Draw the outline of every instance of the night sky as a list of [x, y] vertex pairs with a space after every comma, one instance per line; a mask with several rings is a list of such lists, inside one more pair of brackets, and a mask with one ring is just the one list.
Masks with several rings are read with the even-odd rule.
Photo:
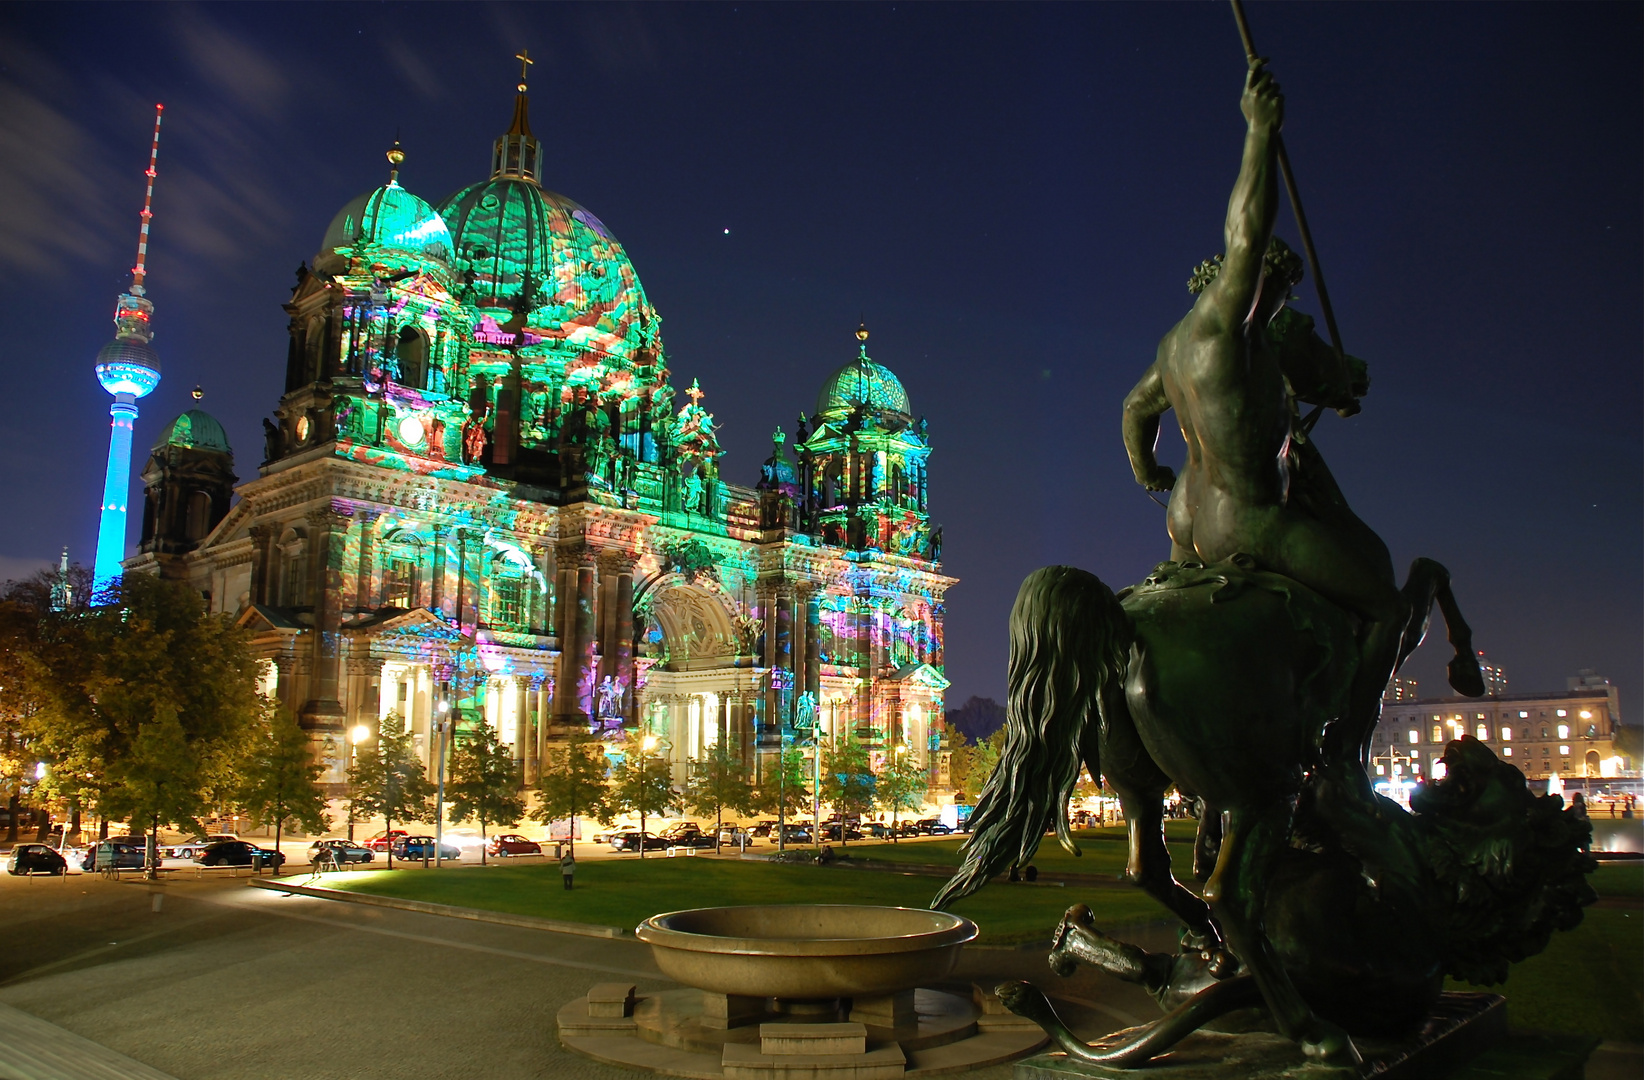
[[[158, 432], [200, 383], [251, 477], [261, 456], [261, 424], [282, 390], [288, 289], [342, 204], [388, 178], [383, 153], [398, 133], [408, 153], [400, 181], [431, 202], [487, 175], [491, 140], [507, 126], [521, 46], [533, 55], [531, 123], [545, 145], [547, 185], [592, 209], [622, 241], [662, 319], [675, 385], [699, 377], [727, 448], [723, 477], [751, 485], [777, 423], [790, 433], [826, 375], [853, 355], [858, 317], [871, 327], [870, 354], [899, 374], [932, 434], [931, 516], [945, 526], [944, 569], [963, 580], [947, 597], [949, 703], [1004, 694], [1005, 620], [1019, 580], [1043, 563], [1076, 563], [1121, 586], [1169, 554], [1162, 512], [1133, 481], [1119, 436], [1120, 402], [1191, 299], [1184, 285], [1194, 264], [1216, 251], [1242, 139], [1243, 50], [1225, 3], [1134, 5], [397, 6], [336, 4], [201, 6], [9, 4], [0, 9], [0, 264], [8, 296], [0, 359], [8, 405], [0, 432], [0, 578], [24, 574], [60, 552], [92, 561], [110, 402], [91, 372], [132, 265], [154, 102], [166, 104], [149, 271], [164, 381], [141, 405], [134, 478]], [[1269, 4], [1255, 0], [1251, 28], [1288, 96], [1286, 137], [1348, 350], [1367, 359], [1374, 384], [1357, 418], [1324, 417], [1316, 438], [1350, 502], [1405, 566], [1419, 554], [1447, 563], [1478, 642], [1518, 691], [1558, 690], [1579, 667], [1595, 667], [1621, 686], [1623, 719], [1638, 721], [1644, 648], [1644, 386], [1644, 167], [1639, 4]], [[1407, 667], [1428, 694], [1443, 692], [1444, 643], [1431, 639]], [[1168, 419], [1161, 456], [1179, 461], [1180, 441]], [[134, 483], [130, 535], [134, 544], [142, 499]], [[1298, 307], [1318, 314], [1309, 281]]]

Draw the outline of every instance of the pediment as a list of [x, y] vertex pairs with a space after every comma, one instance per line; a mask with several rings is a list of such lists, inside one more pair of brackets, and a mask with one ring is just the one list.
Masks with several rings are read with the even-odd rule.
[[948, 688], [952, 684], [942, 674], [929, 664], [919, 663], [904, 666], [890, 676], [889, 681], [941, 691]]

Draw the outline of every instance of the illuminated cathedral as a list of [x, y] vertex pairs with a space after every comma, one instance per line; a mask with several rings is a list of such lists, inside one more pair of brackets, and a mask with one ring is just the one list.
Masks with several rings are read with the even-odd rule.
[[595, 733], [616, 751], [647, 734], [683, 782], [687, 762], [725, 741], [758, 771], [783, 747], [856, 737], [882, 756], [905, 746], [945, 785], [943, 597], [956, 580], [940, 573], [940, 535], [927, 516], [928, 435], [897, 376], [868, 356], [866, 328], [798, 422], [791, 454], [780, 428], [753, 487], [724, 480], [714, 417], [697, 382], [679, 394], [671, 383], [660, 320], [620, 242], [592, 212], [541, 185], [545, 164], [522, 81], [508, 131], [495, 141], [489, 176], [432, 206], [400, 185], [398, 143], [388, 181], [340, 209], [290, 297], [285, 391], [265, 427], [263, 460], [256, 477], [238, 485], [225, 432], [204, 410], [192, 409], [167, 426], [142, 473], [146, 497], [139, 551], [125, 567], [188, 581], [249, 631], [269, 664], [266, 689], [310, 731], [333, 791], [341, 792], [352, 749], [397, 717], [432, 767], [446, 718], [458, 728], [489, 724], [513, 750], [523, 784], [534, 783], [545, 754], [576, 729]]

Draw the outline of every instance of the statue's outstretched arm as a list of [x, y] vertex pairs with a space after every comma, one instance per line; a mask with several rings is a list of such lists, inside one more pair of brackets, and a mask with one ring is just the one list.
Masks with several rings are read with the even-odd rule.
[[1225, 228], [1226, 255], [1223, 267], [1195, 304], [1195, 315], [1219, 325], [1205, 328], [1211, 332], [1242, 325], [1249, 317], [1260, 290], [1264, 258], [1274, 226], [1278, 202], [1277, 136], [1282, 125], [1284, 100], [1276, 81], [1260, 61], [1250, 67], [1240, 105], [1248, 123], [1241, 167], [1230, 201]]
[[1368, 392], [1369, 378], [1364, 361], [1351, 355], [1342, 356], [1316, 333], [1310, 331], [1299, 341], [1286, 341], [1278, 351], [1280, 365], [1298, 400], [1309, 405], [1322, 405], [1337, 410], [1341, 415], [1350, 416], [1359, 412], [1359, 399]]
[[1170, 490], [1174, 483], [1174, 471], [1157, 463], [1156, 450], [1162, 414], [1171, 407], [1165, 392], [1159, 361], [1154, 362], [1124, 400], [1122, 430], [1126, 451], [1138, 483], [1150, 490]]

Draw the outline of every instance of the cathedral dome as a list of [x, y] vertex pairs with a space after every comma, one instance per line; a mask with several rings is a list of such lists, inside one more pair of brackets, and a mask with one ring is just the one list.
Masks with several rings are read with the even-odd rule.
[[452, 241], [444, 220], [428, 203], [400, 186], [395, 179], [388, 184], [356, 197], [339, 211], [328, 228], [321, 246], [321, 256], [342, 247], [351, 247], [364, 243], [406, 252], [415, 256], [449, 263], [451, 259]]
[[228, 453], [232, 452], [223, 427], [212, 415], [200, 409], [190, 409], [178, 416], [162, 430], [152, 449], [158, 451], [168, 445], [191, 449], [204, 450]]
[[826, 419], [842, 419], [860, 406], [870, 412], [898, 414], [904, 420], [911, 418], [911, 407], [907, 393], [896, 375], [887, 368], [868, 357], [865, 352], [839, 369], [825, 381], [817, 401], [816, 412]]
[[472, 292], [463, 299], [492, 314], [509, 315], [523, 299], [527, 306], [527, 323], [546, 339], [628, 360], [637, 349], [655, 316], [621, 244], [596, 216], [570, 199], [542, 188], [531, 179], [502, 175], [457, 191], [440, 205], [455, 245], [454, 268], [469, 281]]

